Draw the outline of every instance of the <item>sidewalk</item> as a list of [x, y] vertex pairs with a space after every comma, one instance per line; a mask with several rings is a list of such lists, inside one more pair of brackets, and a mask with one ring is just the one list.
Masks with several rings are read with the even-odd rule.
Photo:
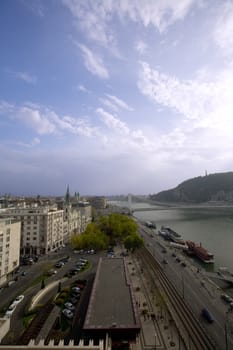
[[140, 262], [131, 254], [125, 258], [135, 297], [140, 317], [142, 330], [136, 346], [137, 350], [148, 350], [155, 349], [166, 350], [170, 349], [179, 350], [185, 350], [185, 349], [174, 322], [158, 290], [152, 290], [152, 286], [140, 267]]

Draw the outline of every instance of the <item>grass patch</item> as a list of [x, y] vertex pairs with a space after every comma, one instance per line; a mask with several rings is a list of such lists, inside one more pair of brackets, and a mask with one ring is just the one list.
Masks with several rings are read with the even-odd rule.
[[51, 264], [46, 264], [48, 263], [44, 264], [41, 268], [43, 272], [43, 274], [39, 276], [35, 279], [34, 279], [30, 285], [30, 286], [34, 286], [40, 283], [41, 283], [42, 280], [46, 281], [50, 276], [48, 276], [48, 271], [52, 269], [53, 265]]
[[41, 283], [42, 280], [46, 281], [47, 280], [49, 276], [45, 275], [47, 274], [43, 274], [39, 276], [34, 280], [32, 281], [31, 286], [34, 286], [40, 283]]
[[26, 316], [24, 316], [23, 321], [23, 325], [26, 329], [28, 327], [34, 317], [35, 317], [36, 313], [32, 313], [34, 314], [30, 314]]

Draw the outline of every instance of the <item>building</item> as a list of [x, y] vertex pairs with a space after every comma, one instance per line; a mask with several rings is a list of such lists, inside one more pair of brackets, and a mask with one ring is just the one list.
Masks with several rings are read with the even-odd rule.
[[127, 271], [124, 258], [102, 258], [99, 262], [86, 316], [83, 329], [88, 337], [95, 339], [102, 339], [108, 334], [111, 338], [113, 343], [117, 344], [126, 343], [135, 343], [141, 328], [140, 321], [132, 288]]
[[4, 283], [7, 279], [7, 275], [13, 271], [19, 264], [20, 254], [20, 235], [21, 225], [20, 221], [12, 218], [0, 218], [0, 284]]
[[106, 197], [100, 196], [97, 196], [93, 197], [89, 197], [88, 200], [90, 202], [91, 206], [95, 208], [96, 209], [105, 209], [107, 205], [107, 201]]
[[36, 254], [46, 254], [50, 252], [55, 250], [60, 247], [64, 244], [63, 216], [63, 210], [58, 210], [56, 206], [50, 207], [44, 207], [32, 206], [25, 208], [12, 208], [5, 212], [4, 215], [12, 216], [17, 219], [21, 221], [21, 252], [24, 254]]
[[80, 228], [80, 232], [77, 233], [81, 233], [85, 231], [88, 224], [92, 222], [92, 208], [89, 202], [85, 201], [79, 201], [75, 203], [72, 203], [72, 208], [80, 211], [81, 224]]
[[68, 242], [70, 238], [73, 233], [81, 233], [82, 231], [81, 212], [79, 209], [79, 208], [74, 207], [70, 204], [68, 204], [62, 203], [61, 208], [63, 208], [64, 214], [64, 242]]

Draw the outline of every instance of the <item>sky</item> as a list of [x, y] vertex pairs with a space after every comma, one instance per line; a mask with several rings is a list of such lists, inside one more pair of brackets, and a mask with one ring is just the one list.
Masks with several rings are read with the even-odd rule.
[[0, 0], [0, 192], [21, 195], [63, 195], [68, 184], [72, 195], [75, 191], [83, 195], [140, 194], [153, 194], [176, 186], [184, 180], [209, 173], [233, 171], [233, 1], [216, 0], [54, 0]]

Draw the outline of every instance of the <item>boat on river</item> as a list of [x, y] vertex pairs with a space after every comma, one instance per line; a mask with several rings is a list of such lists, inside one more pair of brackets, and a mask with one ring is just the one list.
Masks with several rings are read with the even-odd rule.
[[188, 247], [187, 254], [190, 255], [196, 256], [198, 258], [203, 262], [206, 263], [214, 263], [214, 255], [207, 250], [203, 247], [202, 247], [201, 243], [199, 244], [194, 243], [196, 242], [190, 241], [186, 241], [186, 243]]
[[167, 227], [161, 226], [161, 229], [157, 232], [165, 239], [174, 242], [174, 243], [183, 244], [185, 245], [185, 241], [183, 240], [181, 235], [173, 230], [169, 227]]

